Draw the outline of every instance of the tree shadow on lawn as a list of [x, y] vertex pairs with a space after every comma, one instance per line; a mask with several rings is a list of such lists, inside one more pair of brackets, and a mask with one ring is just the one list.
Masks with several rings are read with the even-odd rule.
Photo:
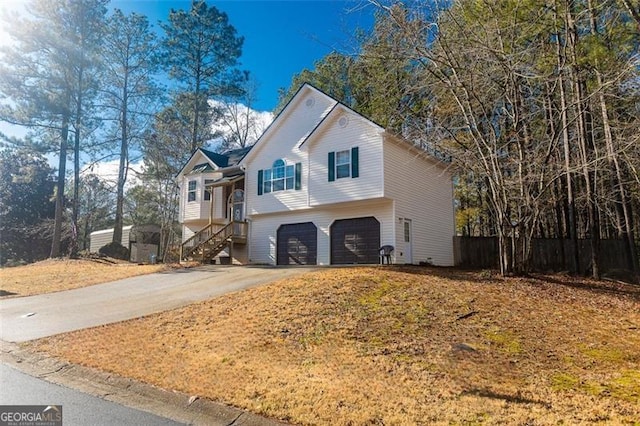
[[500, 393], [489, 389], [473, 388], [462, 392], [459, 396], [474, 396], [483, 398], [496, 399], [511, 403], [520, 404], [533, 404], [542, 406], [549, 409], [553, 406], [550, 403], [535, 399], [528, 398], [523, 396], [518, 393], [514, 395]]
[[533, 273], [523, 277], [512, 277], [502, 278], [497, 271], [463, 269], [452, 267], [431, 267], [404, 265], [391, 265], [389, 269], [399, 272], [421, 275], [435, 276], [446, 280], [496, 284], [503, 280], [507, 282], [511, 279], [517, 279], [527, 283], [534, 287], [546, 287], [556, 285], [584, 291], [598, 295], [614, 296], [629, 299], [640, 302], [640, 286], [623, 282], [606, 280], [598, 281], [589, 278], [559, 274], [551, 274]]
[[604, 281], [596, 281], [592, 279], [588, 279], [577, 277], [565, 277], [560, 275], [556, 276], [552, 275], [534, 274], [527, 278], [533, 285], [546, 284], [553, 284], [586, 291], [600, 295], [616, 296], [628, 298], [640, 303], [640, 286], [633, 284], [620, 282]]

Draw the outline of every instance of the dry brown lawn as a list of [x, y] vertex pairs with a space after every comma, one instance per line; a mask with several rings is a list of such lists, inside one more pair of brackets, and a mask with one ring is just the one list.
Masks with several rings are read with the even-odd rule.
[[157, 315], [46, 339], [32, 344], [32, 349], [44, 351], [72, 362], [127, 376], [162, 387], [205, 397], [293, 423], [345, 425], [481, 424], [532, 425], [572, 424], [640, 424], [640, 287], [555, 276], [501, 279], [485, 274], [442, 269], [365, 267], [359, 268], [327, 269]]
[[23, 266], [0, 269], [0, 296], [26, 296], [72, 289], [160, 271], [167, 268], [162, 265], [139, 265], [126, 262], [117, 262], [113, 263], [102, 260], [78, 259], [51, 259]]

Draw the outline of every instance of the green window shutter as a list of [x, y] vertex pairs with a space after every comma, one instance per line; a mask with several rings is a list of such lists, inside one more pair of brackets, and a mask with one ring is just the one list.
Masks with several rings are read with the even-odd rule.
[[301, 180], [302, 164], [299, 162], [295, 164], [295, 190], [300, 190], [301, 188]]
[[351, 177], [356, 179], [359, 175], [359, 151], [358, 147], [353, 147], [351, 150]]
[[329, 152], [328, 155], [328, 181], [330, 182], [335, 181], [335, 152]]
[[263, 193], [263, 170], [259, 170], [258, 173], [258, 184], [257, 193], [258, 195], [262, 195]]

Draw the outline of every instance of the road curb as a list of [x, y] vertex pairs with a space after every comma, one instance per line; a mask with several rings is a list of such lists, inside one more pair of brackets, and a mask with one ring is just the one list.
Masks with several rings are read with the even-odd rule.
[[134, 380], [95, 369], [69, 363], [42, 353], [32, 352], [24, 349], [17, 344], [0, 340], [0, 361], [34, 377], [83, 392], [112, 402], [167, 418], [182, 423], [195, 425], [226, 426], [282, 426], [287, 424], [200, 397], [163, 389]]

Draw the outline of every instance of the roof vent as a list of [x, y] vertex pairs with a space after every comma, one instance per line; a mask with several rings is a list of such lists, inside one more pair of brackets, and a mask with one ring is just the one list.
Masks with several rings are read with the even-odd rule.
[[344, 115], [339, 118], [338, 123], [341, 128], [345, 128], [347, 126], [349, 121], [347, 116], [346, 118]]
[[310, 98], [307, 98], [305, 103], [307, 107], [313, 107], [315, 103], [315, 99], [312, 97], [308, 97]]

